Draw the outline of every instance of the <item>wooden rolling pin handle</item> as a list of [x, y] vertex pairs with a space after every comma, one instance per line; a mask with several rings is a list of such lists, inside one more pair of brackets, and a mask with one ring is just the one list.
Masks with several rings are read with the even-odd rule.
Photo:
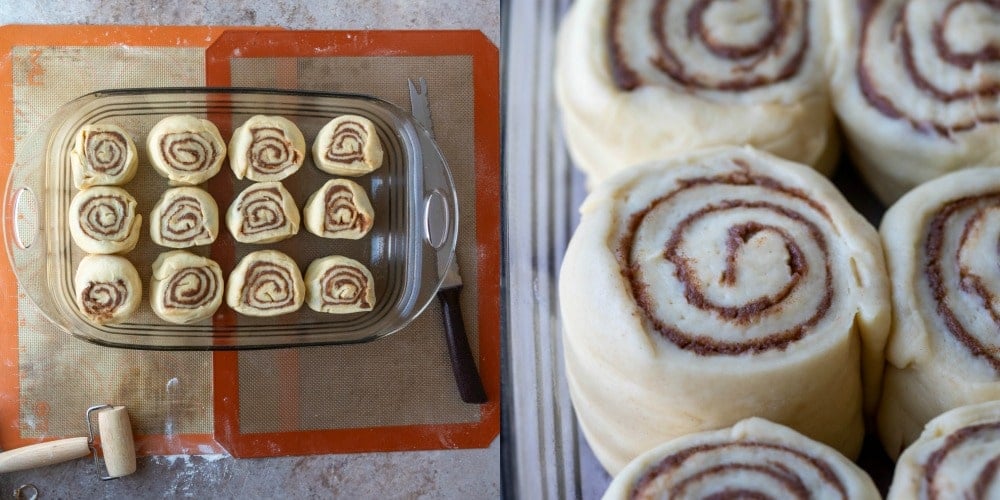
[[97, 415], [101, 441], [101, 447], [109, 479], [129, 475], [135, 472], [137, 467], [135, 445], [129, 416], [124, 406], [116, 406], [111, 409], [99, 411]]
[[90, 455], [87, 437], [79, 437], [58, 440], [31, 445], [0, 453], [0, 473], [24, 470], [56, 464]]

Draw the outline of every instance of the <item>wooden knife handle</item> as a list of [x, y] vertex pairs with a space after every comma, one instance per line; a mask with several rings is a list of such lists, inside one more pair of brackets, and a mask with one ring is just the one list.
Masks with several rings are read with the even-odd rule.
[[0, 473], [18, 471], [56, 464], [90, 455], [90, 450], [87, 437], [78, 437], [58, 440], [31, 445], [0, 453]]
[[483, 404], [488, 400], [474, 360], [471, 351], [461, 311], [459, 298], [461, 287], [439, 290], [437, 295], [442, 307], [447, 341], [453, 372], [461, 398], [466, 403]]

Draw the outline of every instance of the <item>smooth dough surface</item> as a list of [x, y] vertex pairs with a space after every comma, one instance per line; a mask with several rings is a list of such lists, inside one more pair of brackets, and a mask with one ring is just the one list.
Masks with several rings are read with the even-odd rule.
[[681, 0], [671, 2], [592, 0], [581, 0], [574, 3], [562, 22], [556, 48], [555, 87], [567, 144], [575, 164], [587, 173], [591, 188], [619, 170], [710, 146], [750, 145], [788, 159], [810, 165], [827, 174], [833, 170], [837, 156], [838, 142], [822, 64], [827, 43], [826, 2], [796, 0], [782, 3], [783, 14], [773, 20], [765, 2], [708, 2]]
[[244, 315], [264, 317], [280, 315], [297, 311], [303, 303], [305, 295], [305, 287], [301, 273], [295, 261], [285, 254], [274, 250], [262, 250], [251, 253], [244, 257], [231, 273], [226, 291], [226, 302], [232, 309]]
[[878, 415], [879, 435], [888, 454], [893, 458], [918, 437], [925, 424], [934, 417], [952, 408], [1000, 398], [1000, 341], [996, 336], [1000, 323], [1000, 269], [997, 265], [997, 243], [1000, 239], [1000, 167], [976, 167], [949, 174], [922, 185], [908, 193], [885, 213], [880, 229], [892, 284], [893, 323], [886, 352], [886, 376]]
[[330, 174], [356, 177], [367, 174], [379, 168], [383, 161], [383, 149], [374, 124], [366, 118], [354, 115], [342, 115], [332, 120], [321, 129], [314, 142], [312, 150], [314, 162], [319, 169]]
[[224, 283], [221, 268], [215, 261], [183, 250], [176, 250], [160, 254], [152, 265], [152, 280], [150, 286], [150, 304], [155, 314], [162, 319], [172, 323], [187, 324], [211, 318], [222, 303], [224, 291]]
[[833, 448], [812, 440], [787, 427], [758, 418], [750, 418], [739, 422], [730, 428], [684, 436], [664, 443], [636, 458], [615, 478], [603, 496], [604, 500], [654, 499], [664, 498], [801, 498], [859, 500], [877, 500], [881, 498], [877, 487], [866, 473]]
[[110, 124], [92, 124], [82, 126], [76, 135], [74, 144], [70, 157], [74, 186], [79, 189], [97, 185], [121, 185], [130, 181], [137, 171], [138, 157], [135, 144], [131, 136], [121, 127]]
[[139, 239], [142, 216], [136, 212], [137, 202], [128, 192], [121, 188], [110, 186], [96, 186], [78, 192], [71, 201], [69, 211], [69, 226], [71, 235], [75, 243], [88, 254], [110, 254], [130, 252], [136, 245]]
[[374, 279], [367, 267], [356, 260], [343, 256], [334, 255], [314, 260], [307, 269], [305, 276], [307, 287], [307, 304], [313, 311], [335, 314], [342, 314], [369, 311], [374, 308], [375, 302]]
[[199, 188], [185, 186], [166, 190], [150, 212], [150, 235], [153, 242], [159, 245], [174, 248], [187, 248], [193, 246], [207, 245], [214, 242], [219, 233], [219, 220], [218, 205], [209, 193]]
[[235, 130], [229, 144], [228, 152], [231, 168], [238, 179], [246, 178], [255, 181], [280, 181], [297, 172], [305, 159], [306, 151], [306, 142], [302, 133], [294, 123], [284, 117], [274, 116], [255, 115]]
[[631, 459], [665, 441], [686, 434], [725, 427], [754, 415], [787, 425], [852, 457], [859, 452], [863, 435], [862, 409], [872, 412], [878, 400], [884, 348], [889, 325], [888, 284], [878, 234], [827, 179], [812, 169], [748, 148], [721, 148], [643, 165], [614, 176], [589, 195], [581, 208], [582, 219], [566, 251], [559, 279], [565, 362], [569, 389], [581, 428], [602, 464], [614, 475]]
[[124, 257], [109, 255], [88, 255], [82, 259], [77, 269], [74, 281], [77, 307], [87, 320], [98, 325], [124, 322], [132, 316], [142, 301], [142, 282], [134, 266]]
[[921, 500], [934, 498], [947, 499], [991, 499], [1000, 498], [1000, 475], [997, 468], [1000, 463], [1000, 400], [956, 408], [936, 417], [928, 423], [917, 441], [907, 448], [897, 462], [887, 500]]
[[1000, 61], [996, 54], [1000, 5], [988, 2], [945, 2], [933, 0], [886, 0], [872, 4], [868, 15], [862, 18], [858, 0], [830, 2], [831, 45], [831, 91], [835, 109], [848, 141], [853, 163], [858, 166], [867, 183], [883, 203], [890, 204], [915, 186], [949, 172], [975, 165], [1000, 164]]
[[264, 182], [253, 184], [240, 193], [230, 206], [226, 216], [227, 227], [236, 240], [243, 243], [256, 243], [260, 244], [276, 242], [292, 237], [298, 233], [300, 224], [300, 214], [294, 198], [280, 182]]
[[175, 115], [164, 118], [151, 129], [147, 137], [147, 149], [150, 161], [158, 173], [169, 180], [172, 185], [195, 185], [203, 183], [217, 174], [220, 170], [226, 155], [226, 146], [217, 127], [209, 120], [187, 115]]
[[366, 235], [374, 225], [374, 210], [364, 189], [355, 182], [345, 179], [332, 179], [309, 197], [304, 208], [305, 227], [312, 233], [318, 236], [328, 238], [359, 239]]

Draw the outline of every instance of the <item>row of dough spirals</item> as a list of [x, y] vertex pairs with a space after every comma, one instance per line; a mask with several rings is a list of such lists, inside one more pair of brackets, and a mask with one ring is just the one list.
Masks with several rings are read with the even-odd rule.
[[[598, 459], [617, 478], [606, 498], [879, 498], [870, 477], [854, 464], [868, 427], [897, 464], [891, 498], [1000, 498], [1000, 180], [1000, 2], [937, 0], [578, 0], [566, 15], [558, 41], [555, 81], [565, 139], [575, 164], [588, 174], [590, 192], [561, 265], [559, 289], [566, 380], [579, 426]], [[825, 177], [840, 160], [840, 130], [847, 141], [847, 152], [876, 196], [890, 206], [877, 231]]]
[[[249, 253], [234, 269], [225, 288], [219, 264], [181, 249], [214, 243], [219, 233], [219, 212], [213, 196], [195, 185], [205, 182], [219, 172], [228, 150], [217, 128], [209, 120], [181, 115], [166, 117], [154, 126], [146, 139], [152, 166], [174, 186], [164, 192], [150, 213], [150, 238], [156, 245], [179, 249], [161, 254], [153, 264], [149, 304], [163, 321], [189, 323], [211, 318], [221, 304], [224, 290], [227, 304], [238, 313], [254, 316], [273, 316], [297, 311], [305, 301], [315, 311], [338, 314], [372, 310], [375, 302], [372, 273], [359, 261], [335, 255], [313, 260], [303, 277], [293, 258], [272, 249]], [[137, 310], [142, 297], [142, 283], [132, 263], [117, 254], [129, 253], [138, 243], [142, 217], [136, 210], [137, 200], [120, 185], [132, 180], [138, 167], [136, 148], [129, 134], [116, 125], [100, 124], [81, 127], [71, 155], [73, 179], [80, 191], [72, 198], [69, 211], [70, 233], [75, 243], [89, 255], [81, 260], [75, 276], [76, 303], [85, 317], [95, 324], [125, 322]], [[298, 234], [301, 217], [294, 198], [280, 182], [300, 169], [306, 155], [304, 136], [292, 122], [282, 117], [255, 115], [234, 131], [228, 147], [229, 162], [236, 177], [256, 181], [237, 196], [227, 211], [226, 223], [236, 242], [266, 245]], [[373, 124], [362, 116], [344, 115], [331, 120], [319, 133], [313, 145], [314, 164], [324, 172], [358, 177], [381, 167], [383, 152]], [[332, 178], [309, 197], [304, 208], [305, 225], [310, 232], [324, 238], [362, 239], [374, 225], [374, 211], [363, 187], [348, 179]]]

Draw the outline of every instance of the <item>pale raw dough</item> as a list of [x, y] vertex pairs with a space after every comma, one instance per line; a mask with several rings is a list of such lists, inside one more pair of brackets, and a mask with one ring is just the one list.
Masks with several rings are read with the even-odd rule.
[[218, 236], [219, 226], [219, 216], [217, 203], [209, 193], [196, 187], [178, 187], [166, 190], [154, 206], [150, 214], [150, 235], [153, 242], [159, 245], [174, 248], [187, 248], [193, 246], [207, 245], [213, 243]]
[[[600, 462], [614, 475], [631, 459], [665, 441], [686, 434], [725, 427], [752, 415], [787, 425], [852, 457], [858, 454], [864, 434], [862, 408], [871, 413], [878, 400], [885, 342], [889, 326], [889, 289], [877, 231], [852, 208], [832, 184], [815, 170], [748, 148], [723, 148], [643, 165], [614, 176], [592, 193], [581, 206], [582, 219], [566, 250], [559, 281], [567, 385], [582, 429]], [[686, 268], [687, 280], [678, 279]]]
[[1000, 498], [1000, 476], [997, 472], [997, 464], [1000, 460], [1000, 400], [957, 408], [936, 417], [928, 423], [917, 441], [907, 448], [897, 462], [891, 487], [886, 500], [922, 500], [932, 498], [928, 486], [932, 487], [936, 498], [945, 499], [973, 498], [992, 499]]
[[383, 160], [383, 150], [374, 124], [366, 118], [354, 115], [343, 115], [332, 120], [321, 129], [312, 145], [313, 159], [319, 169], [330, 174], [351, 176], [355, 177], [367, 174], [379, 168]]
[[175, 115], [164, 118], [151, 129], [147, 137], [147, 149], [152, 166], [173, 185], [195, 185], [205, 182], [219, 172], [226, 156], [226, 145], [222, 138], [218, 129], [211, 121], [188, 115]]
[[307, 269], [305, 276], [307, 287], [307, 306], [318, 312], [341, 314], [369, 311], [374, 308], [375, 302], [374, 279], [367, 267], [355, 260], [347, 257], [334, 255], [314, 260]]
[[[829, 499], [877, 500], [882, 497], [869, 475], [833, 448], [812, 440], [787, 427], [759, 418], [750, 418], [740, 421], [730, 428], [684, 436], [662, 444], [638, 457], [616, 476], [603, 496], [603, 500], [618, 500], [676, 498], [800, 498], [798, 487], [805, 487], [809, 498]], [[743, 495], [734, 495], [733, 491], [748, 492]]]
[[179, 324], [187, 324], [211, 318], [222, 303], [224, 284], [221, 268], [215, 261], [183, 250], [176, 250], [160, 254], [152, 266], [152, 280], [150, 286], [150, 305], [157, 316], [166, 321]]
[[78, 192], [71, 201], [69, 212], [69, 226], [71, 235], [75, 243], [88, 254], [110, 254], [130, 252], [138, 243], [142, 216], [136, 212], [137, 202], [128, 192], [121, 188], [110, 186], [96, 186]]
[[280, 241], [291, 237], [298, 233], [300, 222], [300, 215], [293, 196], [278, 182], [264, 182], [253, 184], [240, 193], [230, 206], [226, 216], [226, 224], [235, 240], [245, 243], [270, 243]]
[[138, 159], [135, 143], [129, 134], [122, 128], [112, 124], [92, 124], [82, 126], [76, 135], [74, 146], [70, 155], [74, 186], [81, 189], [96, 185], [121, 185], [130, 181], [137, 171]]
[[370, 231], [374, 223], [374, 210], [364, 189], [355, 182], [345, 179], [332, 179], [308, 198], [304, 210], [304, 220], [306, 228], [315, 235], [327, 238], [360, 239]]
[[[657, 66], [663, 58], [652, 30], [653, 0], [614, 3], [610, 0], [581, 0], [574, 2], [561, 25], [556, 51], [555, 86], [567, 144], [575, 164], [587, 173], [590, 186], [629, 166], [682, 154], [702, 147], [746, 144], [816, 168], [826, 174], [833, 170], [837, 157], [838, 141], [823, 68], [824, 51], [828, 42], [824, 2], [797, 0], [788, 3], [789, 28], [762, 52], [733, 60], [712, 52], [698, 36], [684, 36], [693, 1], [670, 1], [664, 24], [667, 43], [683, 68], [682, 75], [694, 81], [686, 84]], [[709, 35], [721, 37], [717, 43], [740, 47], [762, 39], [769, 26], [766, 9], [754, 7], [762, 2], [713, 2], [702, 18]], [[608, 31], [613, 3], [623, 7], [619, 19], [624, 27], [618, 58], [635, 71], [634, 89], [618, 85]], [[727, 82], [749, 83], [756, 79], [769, 82], [744, 90], [714, 88]], [[799, 69], [787, 72], [801, 52]]]
[[[916, 439], [927, 422], [939, 414], [956, 407], [1000, 398], [1000, 343], [995, 335], [999, 327], [996, 312], [1000, 310], [1000, 270], [997, 266], [997, 242], [1000, 238], [1000, 168], [969, 168], [944, 176], [910, 191], [886, 212], [880, 228], [892, 284], [893, 324], [886, 352], [887, 364], [882, 398], [878, 414], [879, 435], [888, 454], [894, 458], [910, 443]], [[938, 281], [945, 301], [939, 304], [931, 286]], [[929, 247], [939, 247], [939, 257], [932, 262]], [[968, 346], [960, 341], [963, 332], [973, 342]], [[954, 318], [958, 331], [948, 324], [947, 317]]]
[[305, 287], [301, 273], [295, 261], [285, 254], [274, 250], [261, 250], [249, 254], [243, 258], [230, 275], [226, 292], [226, 301], [229, 307], [242, 314], [261, 317], [280, 315], [297, 311], [304, 301]]
[[[835, 109], [848, 141], [853, 163], [859, 167], [867, 183], [883, 203], [890, 204], [910, 189], [943, 174], [973, 165], [1000, 164], [1000, 92], [996, 91], [1000, 76], [1000, 63], [985, 61], [968, 65], [949, 61], [943, 56], [947, 52], [974, 54], [997, 42], [996, 9], [970, 2], [963, 5], [952, 2], [886, 0], [873, 5], [868, 27], [862, 25], [861, 11], [856, 2], [829, 2], [831, 34], [830, 58], [832, 62], [831, 91]], [[945, 53], [934, 46], [934, 26], [940, 27]], [[907, 66], [908, 59], [919, 78], [915, 80]], [[908, 57], [904, 44], [908, 41], [912, 49]], [[930, 88], [953, 96], [937, 95]], [[863, 37], [867, 47], [859, 47]]]
[[77, 269], [74, 282], [77, 306], [85, 318], [92, 323], [99, 325], [124, 322], [130, 318], [137, 309], [142, 300], [142, 283], [134, 266], [124, 257], [109, 255], [88, 255], [81, 260]]
[[297, 172], [303, 163], [306, 153], [306, 142], [302, 133], [296, 125], [288, 119], [278, 116], [255, 115], [234, 131], [230, 141], [228, 151], [231, 168], [238, 179], [246, 178], [255, 181], [280, 181]]

